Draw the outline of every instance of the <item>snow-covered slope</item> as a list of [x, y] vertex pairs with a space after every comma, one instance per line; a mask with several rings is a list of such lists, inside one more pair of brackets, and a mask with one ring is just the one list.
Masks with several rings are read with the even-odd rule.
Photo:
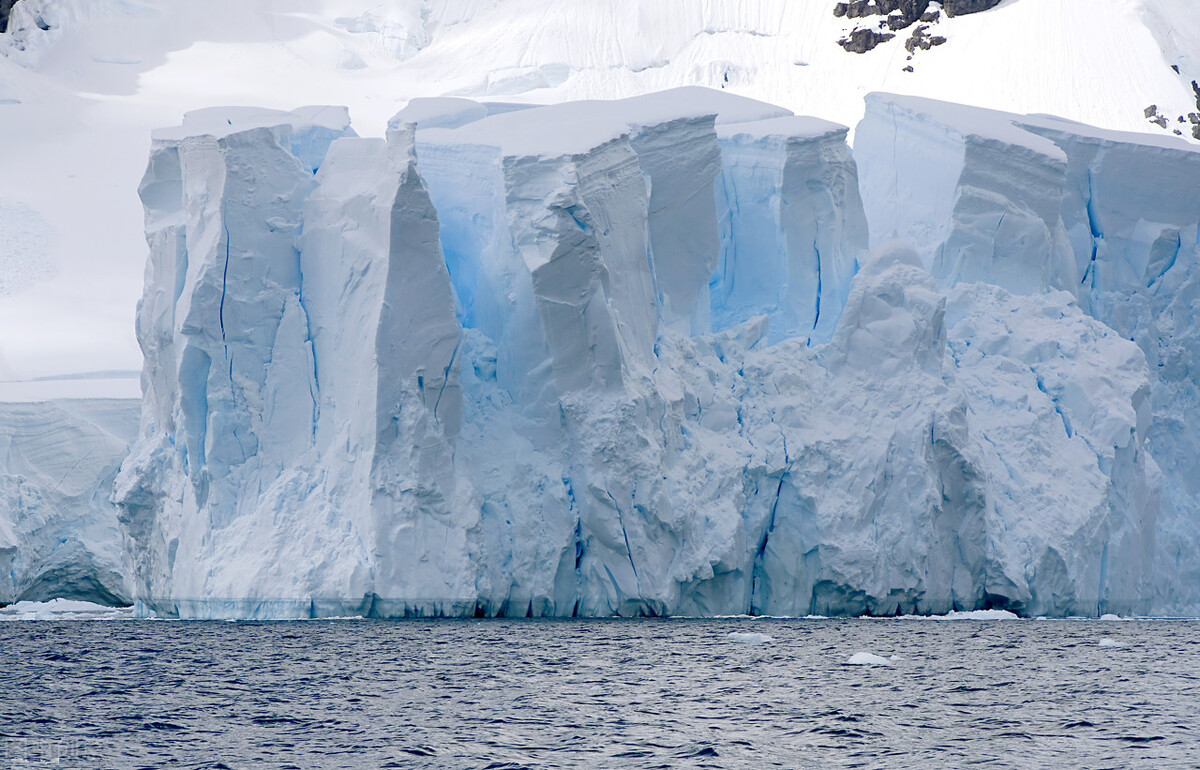
[[[907, 60], [906, 31], [864, 55], [847, 53], [835, 42], [865, 20], [834, 17], [832, 0], [588, 0], [584, 2], [529, 0], [296, 0], [20, 0], [0, 45], [0, 319], [0, 381], [140, 368], [132, 327], [145, 253], [140, 209], [135, 194], [152, 127], [176, 123], [183, 112], [215, 104], [251, 104], [287, 109], [314, 103], [349, 104], [359, 134], [382, 136], [386, 119], [413, 97], [458, 94], [479, 98], [547, 102], [578, 98], [616, 98], [690, 83], [721, 88], [848, 125], [857, 123], [868, 90], [911, 93], [1025, 113], [1042, 112], [1116, 129], [1162, 131], [1142, 114], [1151, 103], [1178, 128], [1177, 118], [1198, 110], [1189, 82], [1200, 77], [1200, 36], [1190, 0], [1007, 0], [982, 13], [940, 19], [929, 31], [948, 40]], [[106, 395], [137, 395], [137, 380], [127, 377], [101, 391]], [[97, 393], [83, 382], [77, 396]]]

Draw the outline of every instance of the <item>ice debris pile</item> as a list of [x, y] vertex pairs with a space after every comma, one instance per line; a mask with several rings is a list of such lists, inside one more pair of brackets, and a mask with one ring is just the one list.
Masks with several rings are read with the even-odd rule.
[[874, 94], [850, 155], [844, 128], [722, 92], [691, 88], [631, 99], [522, 108], [457, 99], [416, 101], [392, 121], [385, 140], [354, 137], [344, 110], [206, 111], [156, 135], [142, 189], [151, 254], [137, 326], [146, 361], [142, 431], [115, 484], [139, 601], [157, 614], [202, 617], [939, 613], [990, 608], [1042, 615], [1200, 611], [1194, 439], [1196, 378], [1190, 369], [1200, 154], [1185, 144], [1113, 135], [1050, 119], [1017, 117]]

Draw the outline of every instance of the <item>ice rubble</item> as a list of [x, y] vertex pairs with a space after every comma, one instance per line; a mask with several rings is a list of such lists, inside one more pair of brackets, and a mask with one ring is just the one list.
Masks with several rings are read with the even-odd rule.
[[1153, 563], [1157, 548], [1180, 548], [1180, 574], [1197, 563], [1192, 541], [1155, 542], [1159, 511], [1159, 468], [1145, 448], [1155, 434], [1152, 373], [1142, 349], [1080, 308], [1067, 189], [1077, 173], [1070, 142], [974, 111], [874, 96], [856, 148], [877, 253], [870, 259], [856, 166], [845, 145], [845, 129], [723, 93], [687, 88], [653, 97], [508, 110], [456, 100], [414, 105], [390, 124], [387, 140], [352, 138], [339, 112], [202, 115], [157, 136], [142, 189], [151, 254], [138, 322], [147, 386], [141, 435], [115, 484], [144, 609], [193, 617], [689, 614], [888, 614], [1002, 608], [1036, 615], [1142, 611], [1188, 600]]
[[139, 407], [137, 400], [83, 399], [19, 403], [0, 403], [0, 534], [0, 604], [46, 600], [61, 597], [108, 604], [127, 604], [132, 597], [126, 577], [129, 571], [116, 507], [108, 500], [113, 479], [137, 432]]

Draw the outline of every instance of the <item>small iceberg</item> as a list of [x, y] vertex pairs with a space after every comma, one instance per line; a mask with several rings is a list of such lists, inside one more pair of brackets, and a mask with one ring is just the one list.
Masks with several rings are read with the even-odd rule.
[[1104, 621], [1121, 621], [1125, 619], [1115, 614], [1107, 613], [1100, 616], [1099, 620]]
[[1099, 646], [1104, 647], [1121, 647], [1126, 646], [1121, 642], [1113, 639], [1107, 638], [1101, 638], [1098, 643]]
[[848, 665], [871, 666], [892, 666], [892, 661], [886, 658], [867, 652], [859, 652], [852, 655], [847, 662]]
[[941, 617], [947, 620], [1018, 620], [1019, 616], [1012, 612], [1004, 610], [994, 609], [988, 610], [980, 610], [957, 612], [951, 612]]
[[1020, 620], [1019, 616], [1010, 611], [995, 609], [988, 610], [952, 611], [943, 615], [902, 615], [897, 619], [908, 620], [984, 620], [988, 621], [997, 620]]
[[773, 641], [772, 637], [764, 634], [743, 632], [732, 632], [727, 635], [730, 641], [741, 643], [756, 644], [765, 644]]
[[132, 618], [132, 608], [118, 608], [85, 601], [71, 600], [59, 598], [44, 602], [22, 601], [0, 608], [0, 620], [110, 620]]

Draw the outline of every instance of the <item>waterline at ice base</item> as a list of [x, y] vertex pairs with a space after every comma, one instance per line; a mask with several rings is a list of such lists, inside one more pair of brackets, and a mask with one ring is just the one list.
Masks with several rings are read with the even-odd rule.
[[463, 99], [417, 100], [392, 120], [386, 138], [357, 138], [343, 108], [205, 110], [156, 135], [141, 189], [150, 253], [136, 327], [145, 358], [141, 428], [110, 489], [96, 486], [126, 559], [120, 592], [146, 613], [178, 617], [790, 615], [934, 614], [984, 609], [1047, 615], [1200, 614], [1200, 522], [1196, 332], [1200, 151], [1182, 139], [1115, 133], [1057, 119], [1014, 115], [908, 97], [872, 93], [850, 149], [844, 127], [721, 91], [686, 88], [626, 99], [519, 108]]

